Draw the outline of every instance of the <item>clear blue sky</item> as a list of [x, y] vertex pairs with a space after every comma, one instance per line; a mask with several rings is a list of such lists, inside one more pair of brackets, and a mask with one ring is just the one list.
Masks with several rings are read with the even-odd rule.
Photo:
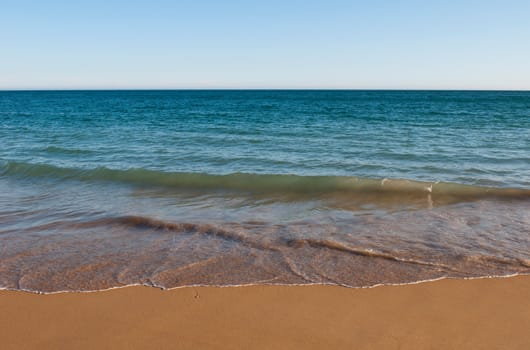
[[88, 1], [0, 0], [0, 89], [49, 88], [398, 88], [473, 89], [530, 89], [530, 0], [467, 1], [330, 0], [312, 1], [284, 0], [238, 1], [206, 0], [172, 1], [96, 0]]

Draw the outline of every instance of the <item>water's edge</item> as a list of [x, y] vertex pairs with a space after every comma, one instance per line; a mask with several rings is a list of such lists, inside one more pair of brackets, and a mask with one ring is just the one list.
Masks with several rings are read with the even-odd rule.
[[530, 276], [530, 273], [515, 273], [507, 275], [492, 275], [473, 277], [450, 277], [448, 276], [411, 282], [399, 283], [381, 283], [365, 286], [351, 286], [343, 284], [331, 283], [319, 283], [287, 284], [279, 283], [275, 284], [267, 283], [229, 284], [225, 285], [216, 285], [200, 284], [184, 285], [175, 287], [167, 288], [160, 286], [149, 284], [141, 284], [139, 283], [94, 290], [65, 290], [49, 292], [44, 292], [35, 290], [25, 289], [6, 288], [0, 287], [0, 292], [4, 291], [19, 292], [42, 295], [48, 295], [72, 293], [97, 293], [110, 291], [120, 289], [135, 287], [145, 287], [157, 289], [163, 291], [170, 291], [179, 289], [192, 288], [234, 288], [257, 287], [261, 286], [268, 287], [304, 287], [319, 286], [342, 287], [350, 289], [370, 289], [382, 287], [395, 287], [420, 284], [446, 280], [460, 280], [464, 281], [471, 280], [494, 279], [505, 279], [522, 276]]

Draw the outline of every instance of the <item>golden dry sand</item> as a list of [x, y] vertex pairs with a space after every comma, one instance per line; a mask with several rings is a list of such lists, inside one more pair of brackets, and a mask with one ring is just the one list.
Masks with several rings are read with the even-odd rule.
[[352, 289], [330, 286], [281, 287], [265, 286], [217, 288], [213, 287], [187, 288], [166, 291], [145, 287], [133, 287], [93, 293], [68, 293], [45, 295], [6, 291], [0, 292], [0, 348], [7, 349], [357, 349], [530, 349], [530, 276], [500, 279], [462, 280], [447, 280], [404, 286], [388, 286], [369, 289]]

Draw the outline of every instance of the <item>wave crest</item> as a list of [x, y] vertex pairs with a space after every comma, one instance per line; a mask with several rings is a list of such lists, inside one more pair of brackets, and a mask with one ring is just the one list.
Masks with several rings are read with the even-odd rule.
[[218, 175], [198, 173], [168, 172], [144, 169], [131, 169], [123, 170], [100, 167], [90, 169], [66, 168], [45, 164], [37, 164], [9, 161], [0, 165], [0, 176], [9, 177], [69, 179], [83, 181], [99, 181], [114, 182], [135, 185], [182, 189], [214, 191], [219, 190], [241, 191], [255, 193], [309, 194], [320, 193], [353, 193], [364, 194], [368, 193], [381, 195], [388, 194], [404, 194], [414, 196], [450, 196], [456, 198], [473, 199], [490, 197], [512, 199], [530, 199], [530, 189], [476, 186], [456, 183], [434, 182], [429, 182], [404, 179], [379, 179], [350, 176], [306, 176], [283, 174], [262, 174], [236, 173], [225, 175]]

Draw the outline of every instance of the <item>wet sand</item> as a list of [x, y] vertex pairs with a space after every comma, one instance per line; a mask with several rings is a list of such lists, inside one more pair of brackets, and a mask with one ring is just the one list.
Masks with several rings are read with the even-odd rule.
[[67, 293], [43, 295], [11, 291], [0, 291], [0, 337], [2, 349], [133, 349], [137, 348], [166, 349], [494, 349], [529, 349], [530, 342], [530, 276], [508, 278], [471, 280], [446, 280], [403, 286], [386, 286], [367, 289], [354, 289], [332, 286], [304, 286], [198, 287], [193, 287], [164, 291], [147, 287], [132, 287], [92, 293]]

